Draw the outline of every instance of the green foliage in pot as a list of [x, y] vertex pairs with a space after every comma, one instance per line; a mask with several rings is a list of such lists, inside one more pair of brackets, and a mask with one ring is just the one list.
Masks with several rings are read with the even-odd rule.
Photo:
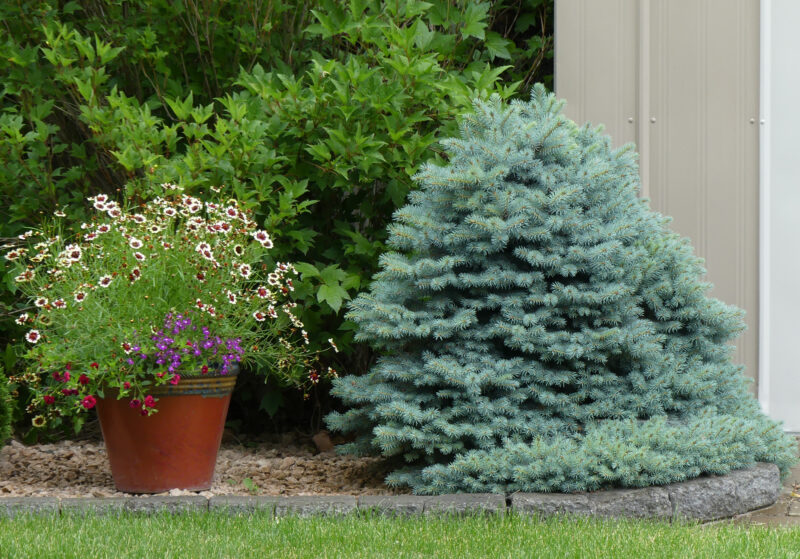
[[15, 319], [26, 331], [28, 370], [12, 380], [26, 385], [34, 395], [31, 408], [42, 412], [33, 419], [34, 426], [59, 425], [64, 417], [74, 417], [76, 426], [110, 387], [146, 415], [156, 412], [156, 399], [149, 392], [154, 386], [179, 383], [182, 375], [229, 374], [238, 363], [256, 362], [281, 382], [303, 386], [320, 380], [307, 346], [309, 339], [290, 296], [296, 271], [290, 263], [270, 261], [273, 240], [238, 201], [221, 193], [206, 201], [182, 193], [181, 188], [167, 183], [157, 186], [161, 193], [148, 203], [120, 205], [102, 194], [89, 198], [97, 215], [73, 230], [63, 228], [64, 211], [56, 211], [55, 220], [19, 236], [17, 243], [6, 244], [5, 260], [13, 267], [14, 281], [26, 296], [30, 306]]
[[[191, 194], [225, 183], [241, 201], [257, 206], [257, 215], [276, 238], [275, 259], [303, 261], [294, 294], [308, 328], [342, 340], [348, 356], [341, 363], [351, 370], [364, 369], [366, 356], [350, 347], [350, 331], [339, 313], [341, 306], [368, 282], [384, 245], [386, 224], [413, 185], [409, 177], [418, 163], [440, 157], [432, 148], [439, 130], [453, 132], [452, 117], [474, 97], [499, 92], [505, 99], [546, 70], [552, 55], [552, 2], [548, 0], [477, 2], [470, 0], [316, 0], [260, 2], [72, 1], [58, 4], [38, 1], [0, 3], [0, 19], [10, 23], [0, 50], [0, 71], [4, 77], [0, 105], [0, 237], [14, 237], [64, 205], [73, 208], [70, 219], [86, 220], [85, 197], [100, 193], [115, 196], [117, 187], [150, 198], [152, 182], [178, 182]], [[13, 276], [0, 276], [0, 299], [11, 308], [15, 306]], [[7, 319], [5, 330], [18, 340], [25, 334]]]

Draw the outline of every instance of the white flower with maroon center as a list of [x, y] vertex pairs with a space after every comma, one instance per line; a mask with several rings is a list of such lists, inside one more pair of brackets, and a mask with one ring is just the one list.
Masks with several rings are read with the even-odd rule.
[[143, 215], [139, 214], [134, 214], [130, 216], [133, 221], [139, 224], [145, 223], [146, 219]]
[[141, 277], [141, 272], [138, 268], [134, 268], [129, 275], [129, 279], [131, 283], [138, 281]]
[[173, 208], [172, 207], [168, 207], [166, 208], [165, 208], [163, 213], [168, 217], [174, 217], [177, 215], [177, 211]]
[[274, 307], [275, 306], [270, 305], [268, 308], [268, 315], [269, 317], [274, 319], [277, 318], [277, 313]]
[[273, 272], [273, 273], [268, 274], [268, 284], [274, 286], [275, 286], [279, 285], [279, 281], [280, 277], [278, 274]]
[[262, 230], [258, 230], [254, 232], [253, 231], [252, 235], [263, 247], [268, 248], [272, 248], [273, 244], [271, 239], [267, 232]]
[[87, 295], [85, 292], [81, 291], [77, 291], [74, 295], [74, 300], [79, 303], [83, 302], [85, 299]]
[[113, 278], [112, 277], [108, 275], [103, 275], [99, 280], [99, 285], [104, 288], [107, 288], [111, 283]]
[[259, 298], [264, 299], [268, 298], [270, 294], [270, 292], [268, 288], [264, 286], [258, 286], [256, 289], [256, 294]]
[[126, 354], [130, 354], [132, 351], [132, 346], [131, 344], [127, 342], [122, 342], [121, 346], [123, 350]]
[[65, 249], [64, 254], [66, 258], [72, 262], [77, 262], [81, 260], [82, 254], [81, 248], [77, 245], [73, 244], [69, 244]]
[[238, 245], [234, 245], [233, 250], [234, 254], [238, 256], [242, 256], [244, 252], [244, 250], [242, 246], [237, 244]]
[[43, 297], [39, 297], [34, 300], [34, 305], [39, 308], [41, 308], [47, 306], [49, 302], [47, 298]]
[[112, 229], [111, 228], [108, 224], [102, 224], [97, 227], [97, 233], [99, 234], [103, 234], [108, 232]]
[[205, 304], [199, 299], [197, 299], [196, 298], [195, 305], [198, 309], [202, 310], [205, 308]]
[[156, 234], [162, 231], [162, 227], [156, 224], [152, 224], [148, 229], [148, 231], [152, 234]]
[[201, 271], [196, 274], [196, 279], [200, 282], [202, 283], [205, 282], [206, 278], [206, 276], [204, 272]]
[[5, 259], [10, 261], [14, 261], [18, 259], [18, 258], [24, 254], [23, 250], [17, 249], [9, 252], [5, 255]]
[[139, 252], [135, 252], [133, 256], [137, 259], [135, 260], [142, 262], [146, 260], [146, 256], [143, 254]]
[[23, 314], [19, 315], [15, 321], [16, 324], [21, 326], [25, 324], [28, 321], [29, 317], [28, 313], [21, 313]]
[[239, 272], [242, 277], [247, 278], [251, 275], [251, 266], [247, 264], [240, 264], [238, 270]]
[[96, 232], [92, 232], [84, 235], [84, 240], [89, 241], [91, 241], [98, 237], [98, 235]]
[[67, 305], [63, 298], [58, 298], [52, 302], [52, 306], [58, 309], [64, 309], [68, 306]]
[[266, 320], [266, 315], [261, 311], [255, 311], [253, 314], [254, 319], [259, 322], [264, 322], [262, 321]]
[[129, 241], [129, 246], [135, 250], [140, 249], [143, 245], [142, 241], [134, 237], [131, 237]]
[[227, 206], [224, 211], [226, 216], [231, 219], [235, 219], [239, 217], [239, 212], [237, 208], [232, 206]]
[[32, 329], [34, 330], [30, 330], [25, 336], [25, 339], [29, 342], [34, 344], [38, 342], [40, 338], [40, 334], [38, 330]]
[[203, 251], [210, 251], [211, 249], [211, 245], [206, 242], [199, 242], [195, 249], [198, 253], [203, 253]]
[[226, 294], [227, 296], [228, 302], [235, 305], [237, 302], [237, 298], [235, 293], [229, 290], [228, 290]]
[[119, 207], [106, 205], [106, 212], [110, 217], [114, 218], [118, 218], [122, 216], [122, 211], [118, 208]]
[[14, 278], [17, 283], [22, 283], [32, 281], [35, 276], [35, 272], [29, 269], [24, 271], [19, 275]]

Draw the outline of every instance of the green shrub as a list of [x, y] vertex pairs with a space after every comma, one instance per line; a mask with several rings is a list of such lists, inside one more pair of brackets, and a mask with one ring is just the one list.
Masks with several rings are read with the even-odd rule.
[[9, 392], [9, 384], [2, 367], [0, 367], [0, 448], [2, 448], [12, 434], [11, 424], [12, 420], [12, 401]]
[[359, 324], [359, 337], [386, 351], [368, 375], [335, 379], [333, 392], [353, 408], [328, 417], [331, 428], [357, 435], [347, 450], [401, 457], [408, 464], [386, 478], [390, 484], [410, 487], [417, 493], [548, 491], [567, 492], [667, 484], [706, 474], [723, 474], [762, 461], [775, 462], [785, 476], [796, 459], [796, 441], [760, 411], [740, 367], [731, 361], [731, 341], [744, 327], [742, 311], [706, 295], [705, 270], [686, 239], [666, 228], [668, 221], [639, 198], [639, 171], [631, 145], [612, 151], [610, 139], [588, 127], [579, 127], [560, 113], [562, 104], [539, 85], [529, 102], [503, 103], [498, 96], [476, 104], [476, 113], [465, 118], [459, 136], [447, 141], [448, 165], [424, 164], [417, 177], [421, 187], [395, 215], [389, 243], [394, 250], [381, 256], [381, 269], [371, 287], [353, 302], [349, 316]]
[[[349, 340], [352, 326], [341, 319], [340, 306], [368, 282], [383, 248], [387, 221], [413, 186], [409, 176], [420, 162], [440, 157], [432, 148], [439, 132], [453, 132], [452, 116], [473, 97], [498, 92], [506, 99], [534, 78], [547, 73], [552, 55], [551, 0], [503, 2], [388, 0], [279, 0], [267, 3], [209, 1], [194, 3], [143, 0], [123, 2], [81, 0], [53, 6], [43, 1], [0, 4], [0, 18], [13, 22], [0, 45], [0, 70], [4, 76], [0, 108], [0, 237], [13, 237], [61, 206], [77, 207], [89, 195], [122, 190], [133, 198], [149, 198], [152, 181], [180, 183], [191, 194], [224, 183], [255, 210], [271, 232], [276, 231], [277, 260], [305, 261], [295, 295], [304, 311], [303, 320], [319, 339], [336, 338], [342, 348], [340, 369], [362, 370], [369, 357]], [[12, 277], [0, 274], [0, 302], [16, 307]], [[273, 395], [261, 407], [273, 411], [277, 401]], [[16, 329], [8, 319], [1, 330], [13, 333]]]

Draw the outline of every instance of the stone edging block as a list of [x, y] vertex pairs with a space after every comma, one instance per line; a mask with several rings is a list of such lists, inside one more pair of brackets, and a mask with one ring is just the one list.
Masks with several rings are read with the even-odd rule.
[[510, 496], [511, 510], [548, 516], [556, 514], [571, 514], [612, 518], [632, 518], [681, 519], [707, 521], [730, 517], [774, 504], [780, 495], [781, 487], [778, 468], [775, 464], [759, 463], [748, 469], [734, 471], [722, 476], [707, 476], [665, 486], [569, 494], [541, 493], [515, 493]]
[[710, 521], [733, 516], [771, 505], [780, 497], [781, 485], [778, 468], [774, 464], [760, 463], [751, 468], [734, 471], [724, 476], [708, 476], [666, 486], [569, 494], [553, 493], [514, 493], [507, 499], [504, 494], [457, 494], [434, 496], [399, 495], [358, 497], [346, 495], [279, 497], [265, 496], [218, 496], [207, 498], [199, 495], [107, 498], [0, 497], [0, 517], [10, 517], [27, 513], [53, 515], [64, 514], [120, 514], [124, 512], [149, 514], [165, 512], [171, 514], [215, 510], [238, 514], [251, 514], [257, 511], [267, 511], [276, 516], [342, 515], [359, 512], [373, 512], [390, 516], [432, 514], [501, 514], [507, 511], [545, 516], [569, 514], [610, 518], [644, 518]]
[[340, 515], [355, 512], [357, 508], [357, 498], [353, 496], [292, 496], [288, 497], [282, 497], [277, 501], [275, 511], [275, 516], [286, 516], [291, 515], [303, 517], [317, 515]]

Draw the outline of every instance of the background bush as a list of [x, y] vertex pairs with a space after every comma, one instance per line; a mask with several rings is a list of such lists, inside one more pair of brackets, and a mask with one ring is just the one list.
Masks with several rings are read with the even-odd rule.
[[[353, 374], [365, 371], [371, 358], [368, 349], [352, 343], [351, 324], [341, 319], [340, 308], [371, 278], [384, 245], [386, 225], [412, 186], [410, 175], [425, 161], [440, 158], [434, 146], [439, 132], [448, 136], [455, 130], [452, 117], [469, 105], [470, 98], [496, 92], [506, 99], [536, 81], [552, 81], [552, 0], [513, 0], [493, 2], [462, 0], [278, 0], [270, 2], [227, 2], [219, 0], [93, 1], [0, 3], [6, 30], [0, 49], [0, 70], [3, 76], [0, 103], [0, 237], [13, 237], [63, 205], [82, 206], [87, 195], [105, 193], [147, 199], [154, 185], [168, 181], [182, 184], [189, 192], [224, 183], [255, 208], [276, 238], [275, 259], [301, 262], [302, 279], [295, 292], [304, 310], [303, 319], [318, 340], [335, 337], [343, 350], [335, 367]], [[326, 402], [315, 397], [312, 406], [303, 406], [302, 396], [259, 385], [244, 376], [232, 407], [232, 416], [254, 429], [284, 404], [293, 414], [316, 422]], [[12, 374], [19, 331], [11, 320], [21, 310], [10, 276], [0, 275], [6, 369]]]
[[12, 401], [10, 398], [7, 379], [3, 373], [3, 368], [0, 366], [0, 448], [2, 448], [11, 436], [12, 406]]

